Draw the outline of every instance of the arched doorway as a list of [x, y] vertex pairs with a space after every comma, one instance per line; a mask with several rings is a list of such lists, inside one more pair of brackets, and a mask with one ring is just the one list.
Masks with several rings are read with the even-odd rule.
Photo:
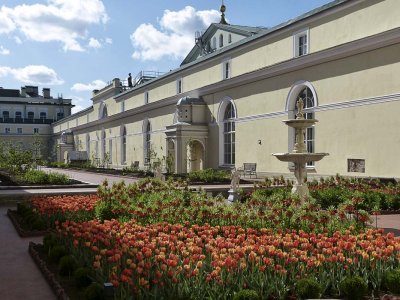
[[188, 160], [188, 171], [191, 172], [201, 170], [203, 170], [204, 160], [204, 147], [199, 141], [195, 140], [194, 141], [190, 141], [188, 144], [187, 150], [188, 154], [187, 156]]

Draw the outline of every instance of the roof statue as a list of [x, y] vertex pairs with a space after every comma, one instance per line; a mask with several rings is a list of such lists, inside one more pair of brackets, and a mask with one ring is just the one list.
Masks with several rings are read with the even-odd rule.
[[229, 25], [226, 21], [225, 19], [225, 15], [226, 7], [224, 4], [224, 1], [222, 0], [222, 3], [220, 8], [221, 16], [220, 24]]

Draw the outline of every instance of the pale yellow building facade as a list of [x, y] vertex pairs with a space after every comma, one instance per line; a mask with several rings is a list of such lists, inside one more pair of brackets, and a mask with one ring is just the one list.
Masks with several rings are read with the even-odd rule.
[[74, 150], [86, 151], [89, 157], [99, 161], [107, 159], [109, 165], [120, 169], [137, 161], [142, 169], [157, 160], [174, 172], [183, 173], [202, 168], [222, 168], [241, 167], [245, 162], [257, 163], [257, 172], [288, 173], [291, 166], [277, 160], [271, 153], [291, 151], [294, 143], [294, 134], [281, 121], [293, 117], [298, 97], [305, 98], [307, 117], [319, 119], [318, 123], [305, 134], [309, 152], [329, 152], [329, 156], [307, 168], [318, 174], [334, 174], [382, 177], [400, 177], [400, 119], [397, 115], [400, 110], [400, 19], [397, 15], [400, 5], [398, 0], [335, 1], [288, 22], [269, 29], [213, 23], [199, 39], [197, 44], [177, 69], [131, 88], [124, 87], [119, 79], [114, 79], [110, 85], [99, 91], [93, 91], [93, 106], [52, 124], [54, 138], [60, 143], [62, 133], [73, 135]]

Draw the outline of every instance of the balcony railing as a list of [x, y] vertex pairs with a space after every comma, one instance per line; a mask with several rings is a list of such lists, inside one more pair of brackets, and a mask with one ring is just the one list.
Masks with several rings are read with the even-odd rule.
[[6, 118], [0, 117], [0, 123], [5, 123], [24, 124], [50, 124], [54, 122], [56, 121], [52, 119], [42, 118], [37, 119], [27, 118]]

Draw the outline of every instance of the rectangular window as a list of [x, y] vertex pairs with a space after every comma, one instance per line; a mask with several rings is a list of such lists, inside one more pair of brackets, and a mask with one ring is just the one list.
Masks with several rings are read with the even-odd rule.
[[112, 163], [112, 151], [113, 153], [112, 148], [112, 140], [110, 137], [109, 142], [109, 150], [108, 148], [109, 152], [108, 152], [109, 154], [109, 163]]
[[[149, 102], [149, 93], [150, 92], [146, 91], [144, 93], [144, 104], [148, 104]], [[180, 93], [182, 92], [178, 92], [176, 93]]]
[[2, 115], [4, 119], [8, 119], [9, 117], [9, 111], [4, 111], [3, 110]]
[[40, 119], [43, 120], [47, 118], [47, 113], [45, 112], [40, 112]]
[[176, 82], [176, 86], [177, 94], [181, 94], [183, 91], [183, 85], [182, 78], [178, 78]]
[[22, 117], [22, 112], [18, 111], [16, 111], [15, 114], [15, 118], [17, 119], [21, 119]]
[[297, 57], [305, 55], [309, 53], [309, 29], [305, 29], [305, 30], [300, 31], [294, 35], [294, 57]]
[[34, 128], [34, 133], [37, 134], [39, 133], [39, 128]]
[[27, 118], [30, 119], [34, 119], [34, 112], [30, 111], [27, 113]]
[[231, 59], [227, 59], [223, 61], [222, 66], [222, 77], [223, 79], [227, 79], [231, 78]]
[[22, 128], [17, 128], [17, 134], [22, 134]]
[[125, 100], [121, 101], [121, 112], [124, 112], [125, 110], [125, 101], [123, 101]]
[[5, 133], [8, 134], [12, 133], [11, 132], [11, 129], [7, 127], [5, 129]]

